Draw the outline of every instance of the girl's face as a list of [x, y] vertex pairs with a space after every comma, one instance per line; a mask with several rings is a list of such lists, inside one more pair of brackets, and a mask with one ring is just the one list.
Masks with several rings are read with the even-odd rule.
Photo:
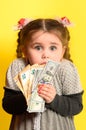
[[54, 34], [52, 33], [40, 31], [36, 32], [34, 35], [33, 33], [32, 39], [28, 44], [27, 42], [27, 46], [25, 51], [25, 55], [29, 61], [31, 65], [34, 64], [46, 64], [46, 62], [50, 59], [54, 61], [61, 61], [63, 57], [65, 51], [65, 47], [63, 47], [62, 43], [58, 37]]

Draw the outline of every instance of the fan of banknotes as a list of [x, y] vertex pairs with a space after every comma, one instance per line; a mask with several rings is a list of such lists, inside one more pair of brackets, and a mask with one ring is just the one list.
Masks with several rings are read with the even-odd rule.
[[24, 95], [27, 102], [28, 107], [27, 110], [27, 111], [31, 113], [32, 112], [43, 112], [45, 108], [45, 102], [38, 94], [37, 89], [38, 91], [38, 86], [41, 84], [52, 84], [52, 80], [55, 74], [58, 64], [58, 62], [52, 61], [49, 60], [47, 63], [48, 64], [42, 65], [35, 64], [31, 66], [32, 65], [27, 65], [18, 75], [14, 77], [14, 81], [15, 81], [17, 85]]

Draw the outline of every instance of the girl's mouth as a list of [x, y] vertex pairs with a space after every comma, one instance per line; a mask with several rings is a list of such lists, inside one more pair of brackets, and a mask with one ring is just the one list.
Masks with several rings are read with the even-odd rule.
[[48, 63], [46, 62], [42, 62], [41, 65]]

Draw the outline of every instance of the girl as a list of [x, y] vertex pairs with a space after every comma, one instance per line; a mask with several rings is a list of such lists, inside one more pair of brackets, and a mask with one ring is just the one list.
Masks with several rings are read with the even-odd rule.
[[[31, 129], [40, 130], [75, 130], [75, 128], [73, 120], [73, 116], [81, 112], [82, 108], [83, 108], [82, 101], [82, 94], [83, 92], [80, 84], [80, 80], [78, 75], [77, 70], [72, 61], [70, 58], [69, 49], [69, 43], [70, 37], [69, 32], [66, 26], [67, 20], [62, 19], [58, 20], [50, 19], [37, 19], [32, 21], [28, 23], [26, 19], [21, 19], [18, 23], [17, 29], [21, 29], [19, 30], [17, 43], [18, 41], [17, 51], [17, 55], [18, 59], [14, 60], [10, 66], [9, 66], [6, 77], [6, 85], [4, 88], [5, 91], [2, 104], [5, 111], [13, 115], [12, 118], [11, 124], [9, 130], [33, 130]], [[60, 66], [59, 66], [55, 75], [53, 78], [52, 85], [46, 85], [44, 84], [39, 86], [38, 92], [39, 96], [40, 96], [44, 99], [46, 103], [45, 105], [46, 109], [43, 113], [29, 113], [25, 110], [27, 110], [27, 104], [24, 96], [16, 84], [13, 79], [25, 66], [29, 64], [32, 65], [37, 63], [38, 64], [46, 64], [49, 59], [54, 60], [52, 61], [60, 62]]]

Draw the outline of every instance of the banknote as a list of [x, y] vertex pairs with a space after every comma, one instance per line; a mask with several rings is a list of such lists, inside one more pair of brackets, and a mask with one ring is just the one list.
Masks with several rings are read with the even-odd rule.
[[23, 94], [24, 94], [24, 91], [21, 83], [19, 79], [19, 74], [15, 76], [14, 79], [14, 80], [18, 87], [20, 89]]
[[32, 87], [31, 96], [29, 100], [28, 98], [28, 106], [27, 111], [31, 112], [29, 113], [34, 112], [43, 112], [45, 104], [45, 100], [44, 102], [43, 98], [41, 98], [38, 94], [38, 83], [37, 79], [43, 69], [42, 67], [42, 69], [38, 68], [34, 73], [34, 78], [32, 83]]
[[40, 69], [44, 67], [44, 65], [33, 64], [35, 65], [30, 66], [32, 65], [28, 65], [20, 72], [14, 77], [14, 80], [18, 87], [22, 92], [24, 95], [26, 99], [27, 101], [29, 97], [30, 98], [31, 91], [32, 87], [32, 84], [34, 76], [34, 73], [39, 67]]
[[60, 63], [58, 62], [53, 61], [49, 60], [43, 70], [38, 78], [38, 83], [47, 83], [51, 84], [52, 82], [52, 80], [55, 75], [57, 68]]
[[31, 113], [34, 112], [43, 112], [45, 107], [45, 103], [44, 99], [39, 96], [37, 90], [35, 89], [31, 95], [31, 96], [27, 110], [28, 111]]
[[52, 84], [52, 80], [56, 72], [57, 67], [59, 64], [59, 63], [52, 61], [48, 61], [46, 65], [45, 66], [42, 71], [36, 70], [38, 71], [36, 71], [34, 76], [35, 76], [32, 87], [32, 93], [30, 98], [29, 103], [27, 110], [27, 111], [32, 112], [43, 112], [45, 109], [45, 100], [44, 102], [43, 98], [40, 97], [37, 92], [39, 84]]
[[40, 66], [37, 64], [30, 66], [24, 68], [19, 74], [20, 81], [23, 87], [25, 98], [26, 96], [27, 101], [28, 101], [31, 95], [32, 87], [33, 80], [35, 76], [34, 75], [37, 69], [42, 69], [43, 67], [44, 66]]

